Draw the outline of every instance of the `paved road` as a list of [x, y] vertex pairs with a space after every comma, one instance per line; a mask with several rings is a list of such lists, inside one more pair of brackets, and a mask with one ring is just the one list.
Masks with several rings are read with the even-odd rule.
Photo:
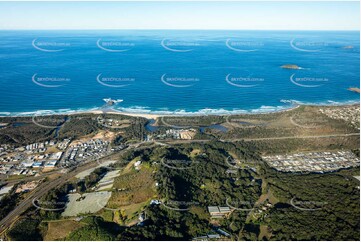
[[[333, 134], [325, 135], [305, 136], [291, 136], [275, 137], [255, 138], [243, 138], [225, 139], [218, 140], [224, 142], [245, 141], [269, 140], [273, 140], [294, 139], [302, 139], [323, 138], [343, 137], [356, 136], [360, 136], [360, 133], [350, 133], [348, 134]], [[196, 142], [200, 143], [209, 142], [213, 140], [166, 140], [168, 141], [163, 141], [163, 143], [170, 144], [174, 144], [191, 143]]]
[[[41, 184], [30, 193], [28, 197], [19, 203], [14, 210], [7, 215], [4, 219], [0, 221], [0, 235], [15, 221], [15, 219], [30, 207], [34, 198], [38, 198], [60, 185], [64, 184], [66, 181], [72, 178], [77, 174], [100, 164], [92, 162], [79, 167], [72, 171], [64, 174], [60, 177], [52, 181]], [[327, 135], [305, 136], [293, 136], [281, 137], [259, 138], [231, 139], [220, 140], [222, 141], [228, 141], [228, 142], [245, 140], [243, 141], [268, 140], [291, 139], [298, 138], [302, 139], [309, 138], [321, 138], [340, 137], [357, 136], [361, 135], [358, 133], [352, 133], [348, 134], [333, 134]], [[156, 145], [162, 145], [182, 143], [203, 142], [208, 142], [212, 140], [176, 140], [174, 141], [163, 141], [162, 143], [158, 142], [146, 142], [147, 143], [152, 143]], [[145, 142], [140, 143], [136, 143], [129, 146], [125, 149], [120, 152], [131, 149], [136, 149]]]
[[[324, 138], [343, 137], [356, 136], [360, 136], [360, 133], [352, 133], [348, 134], [334, 134], [324, 135], [306, 136], [291, 136], [279, 137], [261, 138], [247, 138], [243, 139], [245, 141], [249, 141], [266, 140], [272, 140], [289, 139], [293, 139], [297, 138], [301, 139]], [[235, 139], [237, 140], [242, 140], [242, 139]], [[233, 139], [234, 142], [236, 140], [234, 139]]]
[[[5, 218], [0, 221], [0, 235], [9, 228], [10, 225], [25, 211], [32, 206], [32, 202], [34, 198], [40, 198], [51, 190], [65, 183], [69, 180], [74, 177], [79, 173], [94, 167], [98, 166], [100, 164], [97, 162], [88, 162], [83, 165], [78, 167], [72, 171], [63, 174], [58, 178], [54, 180], [47, 182], [41, 184], [37, 187], [29, 194], [28, 194], [27, 198], [23, 200], [15, 207], [13, 211], [8, 214]], [[134, 144], [119, 152], [123, 152], [138, 145]], [[109, 155], [110, 157], [113, 153]], [[105, 159], [106, 157], [101, 158]]]
[[8, 214], [5, 218], [0, 221], [0, 234], [10, 226], [16, 218], [20, 215], [30, 207], [32, 206], [32, 200], [35, 198], [39, 198], [51, 190], [58, 186], [63, 184], [68, 180], [72, 178], [77, 174], [100, 164], [95, 162], [93, 163], [84, 165], [70, 172], [63, 174], [58, 178], [49, 182], [43, 183], [41, 184], [32, 191], [27, 198], [22, 201], [17, 205], [13, 211]]
[[[29, 194], [28, 194], [27, 198], [23, 200], [15, 207], [13, 211], [8, 214], [5, 218], [0, 221], [0, 235], [2, 235], [20, 215], [32, 206], [32, 202], [34, 198], [40, 198], [51, 190], [59, 186], [65, 184], [69, 180], [77, 175], [77, 174], [94, 167], [99, 166], [99, 162], [91, 162], [89, 161], [83, 165], [78, 167], [72, 171], [63, 174], [58, 178], [54, 180], [47, 182], [41, 184], [37, 187]], [[135, 149], [133, 150], [142, 149], [138, 147], [145, 142], [141, 142], [139, 143], [131, 144], [125, 149], [121, 150], [118, 154], [126, 151], [130, 149]], [[154, 144], [146, 147], [151, 147], [154, 145], [160, 145], [153, 142], [147, 142], [147, 144]], [[105, 157], [100, 158], [105, 159], [110, 156], [115, 154], [113, 153]], [[34, 177], [31, 178], [34, 179]]]
[[0, 179], [0, 183], [6, 183], [8, 185], [13, 185], [23, 181], [33, 181], [42, 179], [49, 176], [50, 175], [58, 173], [61, 174], [61, 170], [58, 169], [56, 170], [44, 173], [38, 176], [31, 176], [19, 179], [10, 179], [6, 178]]

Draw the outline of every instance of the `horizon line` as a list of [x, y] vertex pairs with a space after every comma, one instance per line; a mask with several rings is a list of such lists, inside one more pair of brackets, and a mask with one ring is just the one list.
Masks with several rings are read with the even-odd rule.
[[166, 29], [158, 28], [160, 29], [155, 28], [149, 29], [139, 29], [131, 28], [127, 29], [127, 28], [102, 29], [98, 29], [94, 28], [95, 29], [0, 29], [0, 31], [66, 31], [88, 31], [88, 30], [92, 31], [97, 30], [97, 31], [101, 30], [105, 31], [110, 30], [122, 30], [143, 31], [147, 31], [145, 30], [151, 31], [162, 30], [181, 31], [233, 31], [337, 31], [360, 32], [360, 29], [307, 29]]

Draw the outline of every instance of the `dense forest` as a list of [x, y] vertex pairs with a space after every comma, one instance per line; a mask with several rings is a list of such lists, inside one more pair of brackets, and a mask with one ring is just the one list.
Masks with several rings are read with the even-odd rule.
[[[135, 158], [155, 170], [152, 178], [158, 183], [156, 199], [162, 204], [148, 204], [140, 211], [145, 217], [144, 221], [131, 226], [125, 226], [112, 220], [105, 220], [102, 216], [95, 214], [85, 216], [81, 221], [81, 227], [76, 229], [63, 238], [67, 240], [191, 240], [198, 237], [216, 233], [217, 229], [221, 229], [230, 235], [224, 237], [229, 240], [355, 240], [360, 236], [359, 223], [359, 183], [353, 176], [358, 173], [356, 169], [347, 170], [326, 174], [294, 174], [278, 172], [264, 163], [260, 155], [262, 150], [251, 142], [225, 142], [214, 141], [203, 144], [195, 143], [178, 145], [158, 146], [151, 148], [145, 146], [135, 150], [124, 152], [114, 166], [121, 169]], [[98, 168], [83, 180], [67, 184], [47, 194], [41, 201], [50, 201], [55, 207], [60, 204], [57, 211], [49, 211], [30, 209], [20, 221], [9, 231], [9, 238], [16, 240], [27, 238], [35, 240], [44, 238], [47, 233], [46, 221], [61, 219], [61, 205], [70, 189], [75, 189], [80, 192], [86, 192], [102, 178], [106, 170]], [[233, 209], [229, 215], [221, 219], [212, 219], [207, 209], [208, 206], [229, 206], [236, 207], [243, 202], [249, 204], [241, 209]], [[262, 208], [256, 204], [261, 198], [268, 196], [264, 203], [271, 203], [269, 210], [262, 211], [261, 215], [252, 217], [251, 213]], [[26, 232], [19, 229], [26, 226]]]

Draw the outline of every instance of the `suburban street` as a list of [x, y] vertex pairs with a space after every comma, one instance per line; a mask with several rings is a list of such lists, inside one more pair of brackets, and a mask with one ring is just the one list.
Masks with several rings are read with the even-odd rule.
[[[34, 198], [38, 198], [42, 196], [51, 190], [57, 187], [66, 183], [70, 179], [74, 177], [79, 173], [86, 170], [99, 165], [99, 163], [95, 162], [88, 162], [83, 165], [76, 168], [68, 173], [64, 173], [58, 178], [54, 180], [47, 182], [41, 184], [28, 194], [27, 198], [20, 202], [13, 211], [8, 214], [5, 218], [0, 221], [0, 235], [2, 235], [13, 223], [18, 217], [30, 207], [32, 206], [32, 201]], [[359, 133], [352, 133], [348, 134], [331, 134], [327, 135], [307, 136], [295, 136], [279, 137], [257, 138], [233, 139], [220, 140], [223, 142], [241, 141], [242, 140], [246, 141], [261, 140], [288, 139], [301, 138], [299, 139], [319, 138], [342, 137], [355, 136], [359, 136]], [[143, 142], [135, 143], [130, 145], [125, 149], [119, 152], [123, 152], [130, 149], [139, 149], [139, 146], [143, 144], [162, 145], [187, 143], [198, 142], [202, 143], [205, 142], [209, 142], [212, 140], [174, 140], [176, 141], [148, 142]], [[10, 185], [21, 181], [27, 181], [38, 180], [47, 177], [52, 174], [59, 173], [61, 172], [57, 171], [53, 171], [55, 172], [50, 172], [37, 177], [30, 177], [17, 180], [14, 180], [8, 181]], [[113, 153], [107, 156], [113, 155]], [[107, 158], [103, 157], [102, 159]]]

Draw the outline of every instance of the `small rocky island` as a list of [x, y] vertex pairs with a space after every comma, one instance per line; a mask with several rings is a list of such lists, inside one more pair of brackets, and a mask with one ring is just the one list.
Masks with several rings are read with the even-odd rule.
[[113, 100], [115, 99], [108, 98], [104, 98], [103, 101], [105, 101], [107, 106], [112, 106], [118, 103], [123, 102], [123, 100], [121, 99]]
[[348, 89], [348, 90], [353, 92], [360, 93], [360, 88], [355, 87], [351, 87], [349, 88]]
[[285, 64], [287, 65], [282, 65], [281, 68], [286, 69], [300, 69], [302, 68], [297, 65], [293, 64]]

